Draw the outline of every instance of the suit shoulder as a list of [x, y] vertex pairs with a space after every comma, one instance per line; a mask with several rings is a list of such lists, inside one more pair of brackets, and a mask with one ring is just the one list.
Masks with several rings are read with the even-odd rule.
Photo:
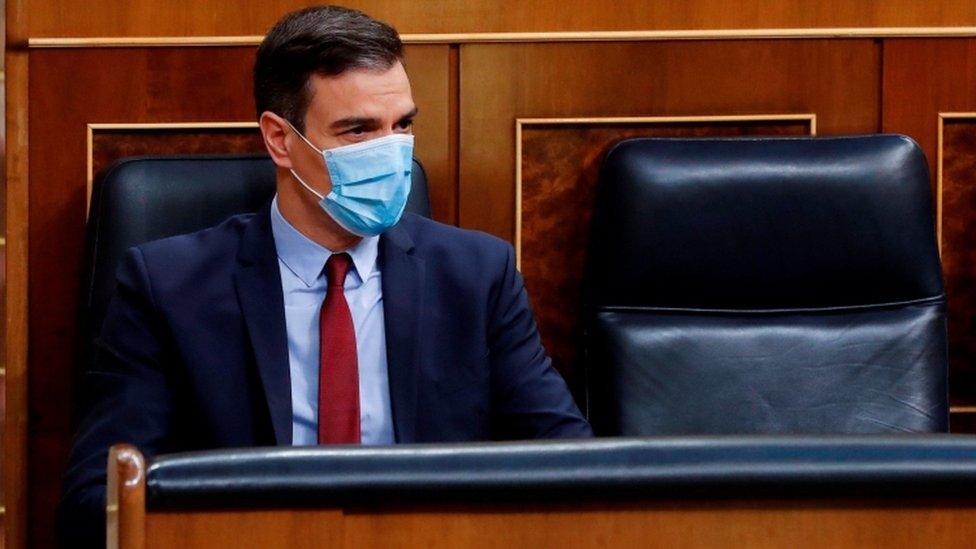
[[453, 287], [458, 289], [465, 288], [470, 292], [476, 287], [493, 286], [515, 268], [514, 250], [508, 242], [484, 232], [459, 228], [412, 215], [408, 220], [406, 228], [412, 239], [415, 248], [414, 253], [426, 261], [429, 275], [433, 276], [442, 289]]
[[236, 255], [241, 237], [248, 223], [254, 218], [255, 214], [243, 214], [231, 217], [215, 226], [194, 232], [177, 235], [152, 241], [136, 246], [147, 262], [163, 261], [172, 265], [186, 265], [201, 261], [208, 262], [222, 258], [229, 254], [231, 259]]
[[211, 228], [149, 242], [136, 247], [135, 252], [139, 254], [154, 293], [158, 299], [175, 303], [188, 299], [193, 299], [202, 302], [207, 301], [207, 296], [222, 295], [233, 288], [232, 279], [245, 230], [258, 214], [245, 214], [232, 217]]
[[431, 252], [463, 255], [490, 256], [494, 258], [504, 258], [512, 247], [507, 241], [482, 231], [461, 228], [445, 224], [412, 214], [404, 215], [404, 220], [409, 223], [407, 228], [411, 235], [417, 248], [423, 252]]

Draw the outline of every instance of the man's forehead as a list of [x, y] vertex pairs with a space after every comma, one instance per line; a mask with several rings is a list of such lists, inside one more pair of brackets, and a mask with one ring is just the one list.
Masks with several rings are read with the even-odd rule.
[[410, 89], [410, 82], [402, 66], [398, 63], [388, 69], [354, 69], [332, 76], [313, 75], [310, 80], [312, 92], [312, 99], [308, 109], [325, 123], [349, 117], [368, 118], [383, 118], [407, 116], [415, 107]]

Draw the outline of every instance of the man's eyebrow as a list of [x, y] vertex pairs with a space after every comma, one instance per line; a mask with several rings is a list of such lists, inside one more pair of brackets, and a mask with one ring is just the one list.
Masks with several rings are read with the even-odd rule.
[[333, 129], [337, 129], [356, 126], [366, 126], [377, 125], [378, 123], [377, 119], [366, 117], [349, 117], [340, 119], [332, 123], [330, 127]]
[[[329, 126], [333, 129], [339, 129], [359, 126], [374, 127], [380, 123], [376, 118], [364, 117], [347, 117], [334, 122]], [[397, 120], [401, 121], [414, 118], [418, 112], [418, 108], [415, 106], [407, 113]]]
[[418, 108], [414, 105], [413, 109], [399, 119], [402, 121], [402, 120], [411, 119], [417, 116], [418, 112]]

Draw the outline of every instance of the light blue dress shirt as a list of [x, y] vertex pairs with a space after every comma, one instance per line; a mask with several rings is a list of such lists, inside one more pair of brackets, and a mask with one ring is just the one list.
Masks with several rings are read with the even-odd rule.
[[[275, 196], [271, 209], [271, 223], [281, 276], [287, 333], [293, 417], [292, 430], [294, 445], [312, 445], [317, 444], [319, 367], [319, 315], [327, 288], [324, 264], [332, 252], [309, 239], [292, 226], [282, 215]], [[363, 444], [392, 444], [394, 440], [387, 365], [381, 274], [377, 261], [379, 237], [367, 237], [346, 252], [351, 256], [353, 267], [347, 275], [344, 284], [344, 293], [352, 316], [356, 338], [359, 379], [361, 438]]]

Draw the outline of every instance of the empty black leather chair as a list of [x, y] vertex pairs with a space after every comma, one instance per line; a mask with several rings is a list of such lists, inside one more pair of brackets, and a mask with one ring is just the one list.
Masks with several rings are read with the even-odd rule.
[[[129, 247], [160, 238], [199, 230], [216, 225], [230, 216], [257, 211], [270, 201], [275, 191], [275, 167], [267, 155], [195, 155], [183, 156], [131, 157], [120, 160], [107, 169], [94, 187], [88, 222], [85, 276], [82, 299], [83, 342], [90, 342], [101, 326], [107, 306], [115, 290], [115, 270], [123, 254]], [[430, 213], [426, 175], [421, 165], [414, 159], [412, 171], [412, 190], [405, 210], [428, 217]]]
[[832, 138], [700, 139], [638, 139], [621, 142], [608, 153], [600, 176], [587, 269], [587, 374], [589, 415], [599, 435], [746, 433], [852, 433], [948, 430], [945, 302], [926, 160], [916, 143], [902, 135]]

